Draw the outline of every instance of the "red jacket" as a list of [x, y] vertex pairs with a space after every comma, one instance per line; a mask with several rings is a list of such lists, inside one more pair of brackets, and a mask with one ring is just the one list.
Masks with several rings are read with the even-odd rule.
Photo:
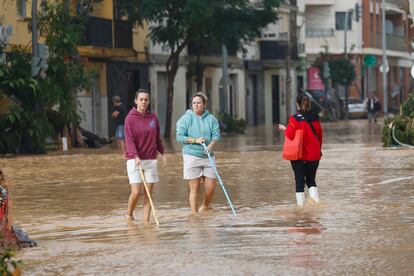
[[[294, 139], [296, 130], [302, 129], [304, 133], [303, 140], [303, 157], [299, 160], [310, 161], [315, 161], [321, 159], [322, 135], [322, 128], [318, 116], [306, 113], [298, 113], [291, 116], [286, 130], [285, 132], [285, 136], [292, 140]], [[316, 133], [316, 137], [313, 131], [309, 124], [312, 124]]]
[[155, 114], [150, 112], [142, 113], [138, 112], [136, 108], [132, 108], [125, 119], [125, 145], [126, 151], [125, 155], [127, 159], [133, 159], [138, 157], [143, 160], [152, 160], [157, 158], [157, 152], [164, 154], [164, 148], [160, 136], [160, 130], [158, 118]]

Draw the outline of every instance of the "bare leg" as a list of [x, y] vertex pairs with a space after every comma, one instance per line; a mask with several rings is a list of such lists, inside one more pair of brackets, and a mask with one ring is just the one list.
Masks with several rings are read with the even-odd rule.
[[117, 144], [118, 148], [120, 151], [123, 156], [124, 154], [124, 148], [125, 150], [124, 140], [120, 139], [117, 139]]
[[133, 212], [137, 204], [139, 196], [140, 188], [141, 185], [137, 183], [135, 184], [131, 184], [131, 193], [129, 197], [128, 204], [128, 211], [127, 215], [131, 216], [131, 217], [133, 216]]
[[200, 183], [200, 178], [196, 178], [198, 179], [193, 179], [189, 181], [190, 191], [189, 199], [192, 212], [194, 214], [198, 213], [198, 194]]
[[[145, 187], [143, 187], [144, 191], [144, 201], [143, 205], [144, 213], [144, 219], [143, 217], [144, 223], [150, 222], [149, 221], [150, 217], [151, 207], [149, 199], [146, 190], [145, 192]], [[147, 187], [149, 191], [150, 195], [152, 195], [153, 185], [153, 183], [147, 183]]]
[[207, 209], [210, 203], [213, 198], [214, 194], [214, 190], [217, 182], [216, 179], [212, 178], [205, 177], [204, 183], [205, 188], [204, 189], [204, 197], [203, 204], [200, 209], [200, 211]]

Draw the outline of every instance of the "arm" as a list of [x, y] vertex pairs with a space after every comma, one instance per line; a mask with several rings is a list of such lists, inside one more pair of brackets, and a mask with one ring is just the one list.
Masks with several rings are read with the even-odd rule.
[[114, 119], [118, 117], [120, 113], [119, 111], [115, 111], [113, 112], [112, 112], [111, 116], [113, 117], [111, 118], [115, 118]]
[[165, 151], [164, 147], [163, 146], [161, 138], [159, 122], [158, 118], [156, 118], [157, 126], [157, 136], [156, 140], [157, 146], [157, 151], [162, 155], [164, 155]]
[[295, 125], [295, 121], [293, 117], [294, 116], [290, 117], [289, 122], [286, 128], [285, 132], [285, 136], [291, 140], [293, 140], [294, 139], [297, 128], [296, 123]]
[[185, 116], [184, 114], [177, 122], [176, 127], [176, 138], [177, 142], [182, 143], [182, 144], [187, 143], [188, 138], [187, 133], [187, 127], [184, 120]]
[[111, 115], [112, 118], [116, 119], [119, 115], [120, 114], [119, 107], [116, 106], [114, 109], [114, 110]]
[[220, 140], [221, 136], [220, 134], [220, 130], [218, 121], [214, 116], [213, 118], [211, 128], [211, 140], [209, 144], [205, 150], [205, 153], [207, 153], [211, 152], [216, 143]]
[[135, 138], [131, 124], [130, 120], [127, 118], [125, 122], [125, 127], [124, 125], [125, 131], [125, 143], [126, 151], [132, 155], [134, 159], [138, 157], [138, 152], [135, 143]]
[[214, 143], [214, 144], [218, 141], [219, 141], [221, 137], [219, 124], [217, 119], [214, 117], [213, 116], [212, 127], [212, 139], [211, 143], [215, 142]]

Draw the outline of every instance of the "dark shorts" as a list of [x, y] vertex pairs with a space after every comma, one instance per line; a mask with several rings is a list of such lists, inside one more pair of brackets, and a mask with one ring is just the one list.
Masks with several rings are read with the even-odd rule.
[[117, 140], [124, 140], [125, 136], [124, 131], [124, 125], [117, 125], [116, 127], [115, 136]]

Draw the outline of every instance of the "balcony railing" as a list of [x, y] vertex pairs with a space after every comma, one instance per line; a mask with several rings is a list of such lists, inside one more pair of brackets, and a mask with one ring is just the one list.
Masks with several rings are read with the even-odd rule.
[[[112, 48], [132, 48], [132, 26], [129, 22], [117, 20], [116, 19], [112, 25], [112, 20], [90, 16], [88, 17], [85, 30], [85, 34], [81, 43], [81, 45], [86, 45], [99, 47]], [[114, 24], [114, 33], [112, 30]]]
[[335, 4], [335, 0], [305, 0], [305, 5], [333, 5]]
[[407, 47], [405, 39], [403, 36], [400, 36], [388, 34], [386, 36], [386, 41], [387, 49], [390, 50], [399, 51], [403, 51], [403, 52], [407, 51]]
[[[386, 46], [387, 50], [389, 50], [405, 52], [409, 49], [407, 49], [407, 44], [404, 36], [390, 34], [386, 34]], [[382, 47], [382, 34], [380, 33], [376, 33], [376, 39], [374, 42], [374, 33], [371, 33], [371, 40], [373, 43], [372, 47], [381, 49]]]
[[335, 34], [335, 32], [333, 28], [306, 28], [306, 36], [307, 38], [324, 37], [333, 37]]
[[85, 35], [83, 40], [81, 44], [83, 45], [87, 45], [101, 47], [112, 48], [113, 44], [112, 37], [112, 21], [107, 19], [100, 18], [94, 17], [88, 17], [85, 30]]
[[408, 4], [406, 0], [385, 0], [386, 3], [388, 3], [396, 5], [400, 7], [404, 7], [408, 6]]
[[[265, 60], [285, 60], [286, 57], [288, 53], [288, 43], [284, 41], [264, 40], [260, 41], [259, 40], [260, 54], [260, 59]], [[297, 60], [298, 58], [298, 49], [297, 45], [293, 47], [292, 46], [291, 57], [292, 59]]]

